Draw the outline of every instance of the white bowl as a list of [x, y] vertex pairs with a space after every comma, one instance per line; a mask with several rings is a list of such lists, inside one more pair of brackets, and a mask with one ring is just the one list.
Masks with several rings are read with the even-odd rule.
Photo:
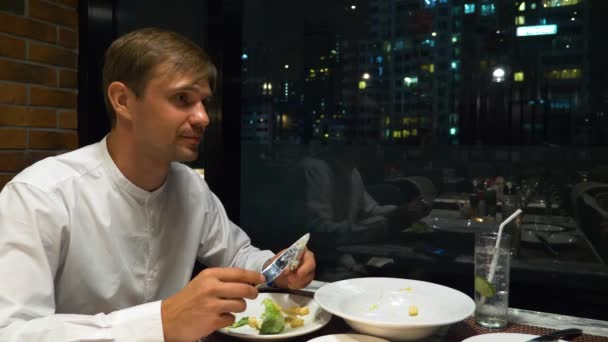
[[[394, 341], [402, 341], [419, 339], [432, 335], [438, 328], [464, 320], [474, 312], [475, 304], [471, 298], [459, 291], [440, 285], [421, 281], [393, 278], [357, 278], [330, 283], [320, 288], [315, 294], [314, 298], [323, 309], [342, 318], [354, 329], [363, 333], [374, 335]], [[410, 316], [408, 312], [411, 305], [418, 307], [418, 315]]]

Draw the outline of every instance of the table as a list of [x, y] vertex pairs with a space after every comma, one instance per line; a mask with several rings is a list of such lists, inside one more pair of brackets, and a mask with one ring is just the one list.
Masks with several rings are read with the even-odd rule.
[[[516, 328], [519, 326], [530, 326], [541, 331], [549, 331], [541, 328], [552, 329], [579, 328], [583, 330], [585, 335], [573, 340], [574, 341], [608, 341], [608, 321], [603, 321], [541, 312], [510, 308], [509, 311], [509, 323], [511, 328]], [[341, 318], [334, 316], [328, 325], [316, 332], [303, 336], [289, 339], [290, 342], [304, 342], [316, 337], [330, 334], [351, 333], [357, 333], [348, 326]], [[466, 325], [464, 324], [440, 328], [434, 335], [417, 341], [422, 342], [450, 342], [460, 333], [471, 333], [467, 331], [456, 332], [455, 329], [463, 329]], [[300, 295], [313, 296], [315, 291], [327, 283], [319, 281], [313, 281], [308, 287], [302, 290], [290, 290], [289, 292]], [[238, 339], [218, 333], [214, 333], [205, 340], [212, 342], [240, 341]]]

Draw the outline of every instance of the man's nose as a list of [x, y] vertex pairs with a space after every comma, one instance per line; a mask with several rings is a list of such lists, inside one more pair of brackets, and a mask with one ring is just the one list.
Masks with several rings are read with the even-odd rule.
[[205, 107], [203, 103], [199, 103], [194, 110], [194, 111], [190, 118], [190, 123], [194, 126], [199, 126], [203, 128], [207, 127], [209, 125], [210, 121], [210, 120]]

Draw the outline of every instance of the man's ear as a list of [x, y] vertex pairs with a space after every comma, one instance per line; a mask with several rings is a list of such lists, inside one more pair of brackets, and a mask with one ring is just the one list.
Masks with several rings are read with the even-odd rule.
[[119, 117], [123, 119], [128, 121], [132, 121], [132, 114], [131, 109], [132, 103], [135, 97], [133, 93], [124, 83], [117, 81], [111, 83], [108, 87], [107, 92], [108, 98], [116, 114], [117, 121]]

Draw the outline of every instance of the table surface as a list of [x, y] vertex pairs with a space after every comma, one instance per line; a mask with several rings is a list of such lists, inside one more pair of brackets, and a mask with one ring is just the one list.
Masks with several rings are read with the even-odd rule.
[[[448, 252], [450, 258], [443, 258], [442, 261], [449, 261], [459, 264], [473, 264], [473, 251], [472, 244], [476, 227], [471, 228], [471, 232], [466, 232], [465, 219], [461, 218], [458, 211], [450, 210], [438, 210], [434, 209], [428, 217], [440, 217], [444, 225], [452, 224], [458, 228], [435, 229], [424, 232], [417, 232], [406, 229], [389, 241], [348, 245], [338, 247], [339, 252], [370, 257], [374, 256], [379, 257], [421, 261], [436, 261], [435, 256], [424, 251], [431, 249], [439, 248]], [[558, 253], [557, 257], [549, 252], [542, 243], [535, 243], [521, 242], [519, 255], [511, 260], [511, 266], [513, 270], [525, 270], [546, 273], [583, 274], [604, 277], [608, 278], [608, 265], [604, 264], [583, 232], [572, 218], [559, 216], [545, 217], [537, 215], [529, 215], [524, 219], [524, 223], [529, 223], [541, 220], [571, 229], [569, 233], [578, 237], [573, 244], [550, 244], [551, 248]]]
[[[553, 329], [578, 328], [582, 329], [585, 334], [605, 337], [608, 342], [608, 321], [603, 321], [571, 316], [559, 315], [555, 314], [510, 308], [509, 311], [509, 320], [510, 324], [518, 324]], [[334, 316], [328, 325], [316, 332], [299, 337], [291, 338], [288, 341], [295, 342], [301, 342], [308, 341], [314, 337], [332, 334], [355, 333], [341, 318]], [[313, 281], [307, 288], [300, 290], [290, 290], [289, 292], [300, 295], [313, 296], [315, 291], [327, 283], [319, 281]], [[435, 334], [427, 338], [419, 340], [421, 342], [444, 342], [450, 327], [444, 327], [439, 329]], [[206, 339], [206, 341], [215, 342], [238, 341], [236, 338], [219, 333], [215, 333]]]

